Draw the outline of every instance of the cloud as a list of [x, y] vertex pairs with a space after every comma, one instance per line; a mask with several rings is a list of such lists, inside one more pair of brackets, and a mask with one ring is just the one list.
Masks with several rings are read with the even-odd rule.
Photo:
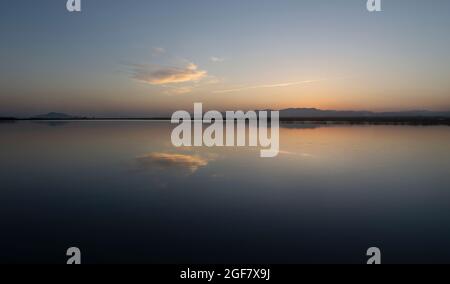
[[194, 89], [193, 87], [188, 86], [184, 86], [182, 87], [173, 87], [165, 91], [166, 94], [171, 95], [180, 95], [187, 94], [191, 93]]
[[185, 68], [171, 67], [161, 67], [153, 68], [149, 66], [141, 65], [134, 65], [133, 77], [134, 79], [153, 85], [161, 85], [181, 83], [198, 81], [202, 79], [207, 76], [207, 71], [199, 70], [197, 65], [190, 63]]
[[244, 87], [232, 89], [214, 91], [214, 93], [228, 93], [237, 92], [255, 89], [268, 88], [276, 88], [287, 87], [291, 86], [300, 85], [318, 82], [322, 81], [324, 80], [305, 80], [307, 81], [302, 81], [285, 83], [281, 83], [265, 85], [260, 85]]
[[285, 151], [279, 151], [279, 154], [281, 154], [293, 156], [298, 156], [311, 158], [314, 157], [312, 154], [306, 153], [300, 153]]
[[220, 63], [225, 61], [225, 59], [223, 58], [221, 58], [213, 56], [213, 57], [210, 58], [210, 62], [211, 61], [215, 63]]
[[136, 158], [140, 168], [157, 168], [165, 170], [166, 169], [171, 169], [186, 170], [192, 173], [196, 172], [199, 169], [208, 165], [209, 160], [198, 156], [181, 154], [165, 153], [151, 153], [144, 156]]
[[152, 50], [152, 55], [154, 56], [158, 56], [167, 52], [166, 51], [164, 48], [160, 47], [154, 47]]

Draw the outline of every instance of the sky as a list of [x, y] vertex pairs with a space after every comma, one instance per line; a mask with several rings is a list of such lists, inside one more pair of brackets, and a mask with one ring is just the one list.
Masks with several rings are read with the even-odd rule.
[[227, 110], [308, 107], [325, 109], [386, 111], [403, 110], [450, 110], [450, 0], [382, 0], [382, 12], [371, 13], [366, 10], [366, 0], [127, 0], [82, 0], [82, 13], [69, 13], [66, 9], [66, 0], [4, 0], [0, 8], [0, 116], [28, 116], [51, 112], [62, 112], [74, 115], [105, 116], [163, 116], [178, 110], [192, 110], [194, 102], [202, 102], [205, 109]]

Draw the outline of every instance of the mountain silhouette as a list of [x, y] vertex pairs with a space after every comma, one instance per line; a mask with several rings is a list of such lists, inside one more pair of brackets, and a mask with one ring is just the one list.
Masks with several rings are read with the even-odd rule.
[[76, 119], [77, 117], [65, 114], [64, 113], [50, 112], [50, 113], [39, 115], [32, 117], [32, 119]]
[[326, 117], [334, 118], [362, 118], [385, 117], [450, 117], [450, 112], [438, 112], [422, 110], [409, 111], [395, 112], [382, 112], [360, 111], [348, 111], [326, 110], [322, 110], [314, 108], [291, 108], [287, 109], [280, 110], [280, 118], [328, 118]]
[[[446, 112], [441, 112], [422, 110], [403, 111], [393, 112], [354, 111], [338, 110], [323, 110], [315, 108], [289, 108], [280, 110], [280, 119], [284, 120], [307, 119], [334, 119], [341, 120], [345, 119], [364, 120], [370, 121], [374, 120], [397, 119], [406, 120], [410, 118], [415, 120], [420, 119], [444, 119], [448, 121], [450, 118], [450, 111]], [[69, 115], [64, 113], [50, 112], [50, 113], [39, 115], [29, 118], [32, 120], [61, 120], [96, 119], [104, 120], [109, 119], [117, 120], [124, 119], [150, 119], [165, 120], [170, 119], [170, 116], [166, 117], [123, 117], [110, 117], [106, 118], [84, 117]], [[264, 111], [271, 111], [269, 108]], [[194, 117], [192, 113], [190, 117]], [[222, 114], [225, 118], [225, 113]]]

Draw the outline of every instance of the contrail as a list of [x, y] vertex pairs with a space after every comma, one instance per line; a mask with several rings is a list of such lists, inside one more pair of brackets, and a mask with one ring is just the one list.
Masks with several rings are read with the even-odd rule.
[[245, 87], [232, 89], [214, 91], [213, 93], [227, 93], [243, 91], [248, 90], [263, 88], [272, 88], [287, 87], [291, 86], [298, 85], [313, 83], [318, 82], [326, 80], [324, 79], [320, 80], [310, 80], [294, 82], [284, 83], [273, 84], [265, 85], [261, 85]]

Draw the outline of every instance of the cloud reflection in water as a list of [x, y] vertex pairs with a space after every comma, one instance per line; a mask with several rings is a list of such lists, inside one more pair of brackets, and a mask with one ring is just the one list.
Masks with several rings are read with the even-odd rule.
[[156, 168], [164, 170], [169, 169], [186, 170], [190, 173], [195, 173], [199, 169], [208, 165], [209, 161], [208, 159], [193, 155], [180, 154], [170, 153], [151, 153], [137, 158], [138, 166], [143, 169], [152, 168]]

